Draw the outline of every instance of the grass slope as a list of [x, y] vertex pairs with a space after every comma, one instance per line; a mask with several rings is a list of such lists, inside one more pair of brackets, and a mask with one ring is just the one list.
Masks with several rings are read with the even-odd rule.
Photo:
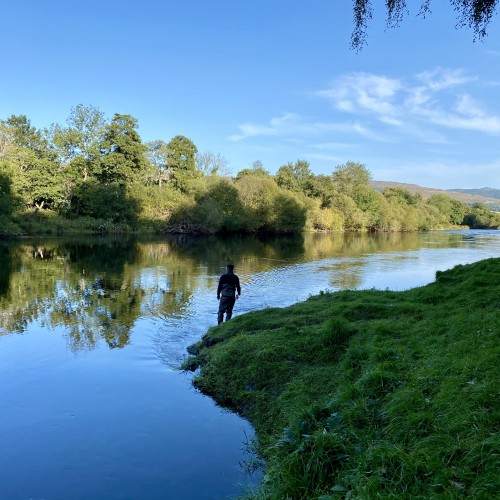
[[240, 316], [221, 326], [212, 328], [196, 347], [198, 355], [187, 362], [192, 367], [202, 364], [194, 384], [221, 404], [237, 410], [247, 417], [256, 428], [260, 452], [266, 461], [266, 472], [262, 487], [253, 497], [279, 499], [322, 498], [499, 498], [500, 494], [500, 342], [500, 259], [490, 259], [437, 274], [435, 283], [403, 292], [369, 290], [324, 293], [288, 308], [257, 311]]

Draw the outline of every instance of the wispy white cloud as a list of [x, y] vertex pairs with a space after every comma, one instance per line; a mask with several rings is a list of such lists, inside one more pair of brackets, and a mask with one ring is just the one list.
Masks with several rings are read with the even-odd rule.
[[364, 110], [383, 115], [393, 115], [397, 110], [393, 102], [394, 98], [402, 87], [401, 81], [384, 76], [362, 73], [351, 73], [336, 80], [331, 88], [316, 92], [317, 96], [327, 98], [332, 104], [336, 108], [341, 111], [355, 113], [361, 110]]
[[376, 139], [376, 134], [369, 130], [369, 128], [358, 123], [340, 122], [328, 122], [310, 121], [299, 116], [293, 113], [284, 113], [283, 115], [271, 118], [269, 122], [264, 124], [246, 123], [238, 125], [240, 132], [226, 138], [231, 141], [239, 141], [253, 137], [274, 137], [278, 136], [282, 137], [289, 142], [299, 142], [301, 137], [313, 137], [335, 132], [351, 133], [354, 132], [365, 137], [370, 136]]
[[[415, 76], [414, 84], [405, 83], [401, 80], [367, 73], [351, 73], [335, 80], [330, 88], [316, 92], [316, 96], [326, 98], [336, 110], [359, 116], [366, 124], [371, 119], [393, 127], [399, 133], [422, 136], [419, 130], [429, 125], [451, 129], [469, 130], [493, 134], [500, 134], [500, 115], [487, 110], [464, 89], [468, 85], [477, 81], [477, 77], [468, 75], [461, 69], [451, 69], [438, 67], [432, 70], [419, 73]], [[377, 131], [375, 140], [381, 140], [381, 132]], [[366, 137], [370, 137], [359, 128], [358, 132]]]
[[478, 78], [466, 75], [463, 69], [451, 69], [438, 67], [434, 69], [417, 74], [417, 79], [423, 83], [425, 87], [434, 92], [454, 87], [460, 86], [476, 80]]
[[425, 105], [431, 101], [432, 97], [428, 90], [426, 86], [417, 86], [412, 88], [408, 88], [406, 93], [406, 97], [402, 103], [402, 106], [410, 109], [419, 107]]
[[397, 126], [395, 127], [400, 127], [404, 125], [404, 123], [401, 119], [397, 119], [392, 117], [386, 116], [382, 116], [381, 118], [380, 116], [380, 121], [388, 125]]
[[393, 138], [387, 134], [382, 134], [374, 131], [370, 128], [358, 122], [353, 124], [353, 131], [363, 137], [373, 141], [391, 143], [389, 142], [393, 142]]
[[469, 130], [494, 134], [500, 134], [500, 116], [492, 114], [488, 114], [485, 110], [481, 108], [480, 104], [473, 99], [468, 94], [463, 94], [457, 98], [455, 102], [447, 109], [437, 103], [432, 106], [428, 105], [424, 106], [414, 106], [410, 109], [412, 113], [426, 119], [433, 124], [452, 129], [458, 129]]
[[457, 102], [456, 107], [457, 112], [467, 116], [474, 117], [484, 118], [485, 112], [481, 108], [478, 102], [471, 97], [471, 96], [467, 94], [463, 94]]
[[298, 119], [297, 115], [293, 113], [284, 113], [281, 117], [272, 117], [268, 124], [261, 124], [245, 123], [238, 126], [240, 133], [228, 137], [229, 140], [234, 141], [239, 141], [250, 137], [263, 136], [275, 136], [283, 134], [297, 123]]

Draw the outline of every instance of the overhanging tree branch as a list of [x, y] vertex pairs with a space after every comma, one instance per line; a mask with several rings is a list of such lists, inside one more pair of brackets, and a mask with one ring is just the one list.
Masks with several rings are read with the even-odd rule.
[[[451, 5], [457, 14], [457, 20], [455, 27], [460, 28], [467, 27], [473, 31], [473, 41], [482, 40], [487, 34], [487, 29], [496, 11], [499, 0], [450, 0]], [[367, 23], [372, 17], [373, 11], [370, 0], [353, 0], [353, 6], [354, 28], [351, 37], [351, 48], [357, 52], [361, 51], [367, 43]], [[388, 28], [398, 27], [408, 12], [406, 0], [386, 0], [385, 4]], [[425, 16], [431, 12], [430, 5], [432, 0], [422, 0], [418, 16], [425, 18]]]

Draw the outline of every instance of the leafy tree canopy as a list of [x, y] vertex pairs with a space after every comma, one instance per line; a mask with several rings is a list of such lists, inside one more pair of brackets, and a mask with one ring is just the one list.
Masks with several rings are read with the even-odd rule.
[[423, 199], [421, 194], [417, 193], [413, 194], [406, 189], [399, 187], [388, 187], [384, 189], [383, 194], [388, 200], [398, 202], [403, 204], [412, 205], [417, 205], [421, 203]]
[[90, 177], [96, 174], [99, 169], [100, 152], [99, 147], [102, 142], [106, 124], [104, 113], [97, 108], [92, 106], [85, 106], [81, 105], [72, 108], [65, 128], [58, 125], [53, 125], [51, 130], [52, 140], [57, 149], [62, 161], [70, 163], [76, 173], [75, 177], [85, 182]]
[[[474, 40], [479, 39], [483, 39], [487, 34], [486, 30], [493, 16], [496, 12], [498, 0], [449, 0], [452, 6], [457, 15], [456, 27], [467, 27], [473, 30], [474, 36]], [[367, 23], [372, 17], [373, 10], [370, 0], [353, 0], [354, 28], [351, 38], [351, 48], [359, 52], [367, 42]], [[404, 16], [408, 13], [407, 0], [386, 0], [385, 2], [387, 13], [387, 27], [395, 27], [399, 26]], [[431, 13], [431, 0], [421, 0], [420, 8], [418, 15], [424, 18], [427, 14]]]
[[167, 145], [168, 157], [168, 161], [169, 167], [174, 171], [176, 170], [195, 171], [195, 156], [198, 151], [197, 146], [187, 137], [180, 135], [173, 137]]
[[290, 162], [280, 167], [276, 176], [276, 182], [281, 187], [293, 191], [306, 191], [308, 182], [313, 178], [313, 174], [307, 161], [303, 160], [297, 160], [294, 164]]
[[37, 210], [44, 207], [57, 207], [64, 204], [65, 198], [60, 168], [53, 150], [44, 134], [33, 126], [28, 118], [23, 115], [11, 115], [7, 120], [1, 123], [2, 149], [2, 156], [6, 161], [3, 169], [6, 173], [8, 165], [9, 176], [12, 182], [12, 186], [26, 207], [33, 207]]
[[427, 201], [429, 205], [436, 206], [443, 215], [447, 217], [450, 223], [458, 225], [462, 223], [465, 216], [468, 210], [467, 206], [459, 201], [455, 200], [448, 196], [440, 194], [436, 194], [431, 196]]
[[5, 121], [5, 125], [10, 132], [13, 144], [20, 148], [24, 148], [33, 151], [38, 158], [46, 158], [52, 155], [47, 140], [44, 136], [41, 131], [32, 126], [30, 120], [24, 115], [12, 115]]
[[146, 155], [151, 167], [151, 174], [150, 176], [154, 183], [156, 183], [161, 187], [162, 182], [169, 179], [168, 154], [168, 147], [164, 140], [154, 140], [146, 143], [147, 150]]
[[103, 140], [100, 147], [103, 156], [102, 163], [102, 170], [99, 176], [99, 180], [106, 185], [115, 182], [124, 183], [133, 179], [143, 170], [147, 167], [147, 161], [145, 155], [147, 148], [142, 142], [141, 138], [136, 130], [137, 126], [137, 120], [130, 115], [115, 114], [110, 124], [106, 126]]
[[61, 150], [63, 156], [70, 160], [82, 155], [86, 160], [96, 155], [99, 142], [102, 138], [106, 121], [104, 117], [104, 113], [97, 108], [92, 106], [85, 106], [81, 104], [72, 108], [70, 115], [66, 121], [69, 127], [63, 128], [57, 125], [54, 126], [53, 137], [54, 142]]
[[465, 216], [464, 221], [465, 224], [472, 228], [481, 229], [486, 229], [493, 228], [497, 229], [500, 228], [500, 214], [491, 211], [485, 206], [479, 203], [474, 203], [469, 213]]
[[19, 204], [19, 200], [13, 191], [12, 186], [12, 177], [10, 164], [4, 161], [0, 161], [0, 218], [3, 215], [11, 215]]
[[252, 176], [265, 177], [267, 178], [272, 176], [264, 167], [262, 161], [257, 160], [252, 163], [251, 168], [247, 168], [243, 169], [237, 173], [237, 180], [246, 176]]
[[178, 135], [171, 139], [167, 145], [167, 163], [172, 182], [176, 188], [182, 191], [186, 191], [188, 186], [189, 180], [196, 176], [196, 170], [195, 157], [198, 150], [196, 146], [191, 140], [184, 136]]
[[371, 179], [371, 174], [365, 165], [358, 163], [349, 161], [344, 164], [337, 166], [332, 175], [332, 180], [336, 188], [342, 192], [349, 195], [353, 193], [356, 188], [360, 186], [368, 186], [368, 184]]

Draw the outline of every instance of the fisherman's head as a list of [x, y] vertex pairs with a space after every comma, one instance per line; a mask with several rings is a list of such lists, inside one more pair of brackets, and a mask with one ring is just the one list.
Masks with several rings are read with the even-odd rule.
[[234, 265], [232, 263], [228, 263], [226, 267], [228, 271], [232, 272], [234, 268]]

